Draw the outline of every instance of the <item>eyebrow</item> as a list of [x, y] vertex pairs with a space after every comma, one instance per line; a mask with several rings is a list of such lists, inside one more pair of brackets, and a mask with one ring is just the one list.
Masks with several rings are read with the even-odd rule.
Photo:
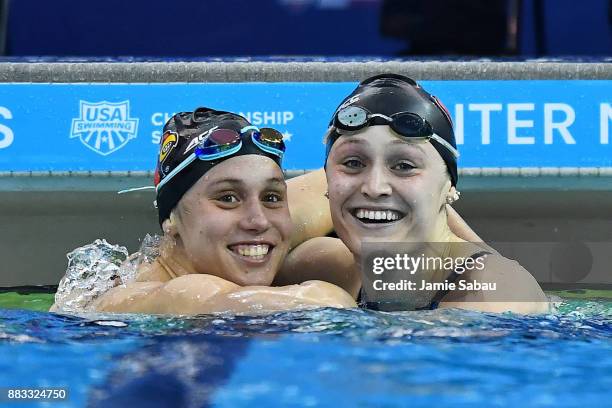
[[357, 138], [345, 138], [343, 142], [343, 144], [366, 144], [367, 142], [365, 140]]
[[223, 184], [227, 183], [228, 184], [236, 184], [241, 185], [239, 184], [244, 184], [242, 180], [238, 179], [230, 178], [223, 178], [225, 179], [218, 180], [212, 183], [211, 186], [215, 186], [219, 184]]
[[420, 151], [421, 153], [426, 154], [426, 152], [422, 146], [421, 147], [421, 143], [416, 143], [418, 142], [412, 143], [399, 139], [397, 139], [395, 140], [390, 143], [395, 144], [407, 145], [412, 147]]
[[286, 184], [285, 180], [283, 178], [273, 177], [271, 178], [269, 178], [265, 181], [275, 184]]

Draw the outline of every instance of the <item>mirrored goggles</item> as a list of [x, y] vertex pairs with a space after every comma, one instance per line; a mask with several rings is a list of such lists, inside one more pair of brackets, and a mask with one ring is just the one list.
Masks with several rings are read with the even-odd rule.
[[456, 148], [434, 132], [433, 128], [429, 122], [417, 114], [410, 112], [402, 112], [396, 113], [390, 116], [376, 113], [371, 113], [364, 108], [356, 106], [349, 106], [338, 111], [334, 117], [333, 126], [339, 133], [356, 131], [368, 126], [375, 125], [388, 125], [395, 133], [401, 137], [411, 141], [427, 141], [434, 140], [448, 150], [455, 158], [459, 158], [459, 153]]
[[183, 169], [184, 169], [197, 159], [205, 161], [211, 161], [230, 156], [238, 152], [242, 147], [242, 139], [249, 131], [252, 142], [261, 150], [277, 156], [282, 159], [285, 151], [285, 146], [282, 134], [277, 130], [270, 128], [259, 128], [255, 126], [246, 126], [238, 132], [234, 130], [218, 128], [212, 131], [195, 147], [194, 152], [170, 172], [164, 179], [160, 181], [156, 188], [157, 191]]

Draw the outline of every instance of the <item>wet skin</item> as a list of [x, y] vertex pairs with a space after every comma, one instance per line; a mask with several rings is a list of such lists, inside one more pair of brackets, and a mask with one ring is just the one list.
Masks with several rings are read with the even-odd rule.
[[326, 170], [332, 219], [338, 235], [354, 255], [359, 257], [362, 241], [398, 242], [444, 242], [452, 235], [447, 224], [445, 208], [446, 198], [453, 190], [444, 162], [439, 154], [429, 142], [407, 142], [401, 139], [387, 126], [371, 126], [349, 136], [342, 136], [335, 143], [328, 158]]
[[288, 251], [291, 232], [293, 227], [288, 208], [286, 187], [281, 169], [270, 159], [259, 155], [247, 155], [229, 159], [211, 169], [183, 196], [176, 208], [174, 235], [179, 252], [188, 259], [194, 273], [214, 275], [242, 286], [251, 285], [270, 285]]

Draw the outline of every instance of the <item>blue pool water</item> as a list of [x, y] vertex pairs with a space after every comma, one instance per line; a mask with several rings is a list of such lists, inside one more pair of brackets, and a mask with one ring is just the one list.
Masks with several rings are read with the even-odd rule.
[[[0, 309], [0, 386], [23, 387], [67, 387], [71, 396], [66, 403], [53, 403], [45, 406], [139, 407], [266, 407], [279, 406], [302, 407], [473, 407], [599, 407], [612, 406], [612, 301], [567, 301], [555, 315], [524, 317], [508, 314], [500, 315], [454, 310], [423, 312], [384, 313], [359, 310], [321, 310], [277, 314], [264, 317], [206, 316], [190, 318], [165, 318], [148, 316], [100, 315], [77, 317], [21, 310]], [[34, 404], [14, 403], [5, 406], [26, 407]]]

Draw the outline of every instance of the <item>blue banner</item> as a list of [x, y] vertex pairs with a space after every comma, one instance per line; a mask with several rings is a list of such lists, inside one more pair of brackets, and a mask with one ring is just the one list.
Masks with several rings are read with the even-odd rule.
[[[285, 135], [288, 150], [284, 164], [286, 169], [314, 169], [322, 166], [324, 153], [322, 141], [330, 116], [341, 100], [355, 87], [356, 83], [232, 83], [162, 84], [0, 84], [0, 171], [145, 171], [154, 169], [162, 125], [175, 112], [192, 110], [200, 105], [241, 113], [255, 125], [275, 127]], [[460, 156], [459, 167], [612, 167], [612, 146], [609, 141], [612, 118], [612, 81], [556, 81], [422, 81], [423, 86], [442, 100], [454, 118]]]

